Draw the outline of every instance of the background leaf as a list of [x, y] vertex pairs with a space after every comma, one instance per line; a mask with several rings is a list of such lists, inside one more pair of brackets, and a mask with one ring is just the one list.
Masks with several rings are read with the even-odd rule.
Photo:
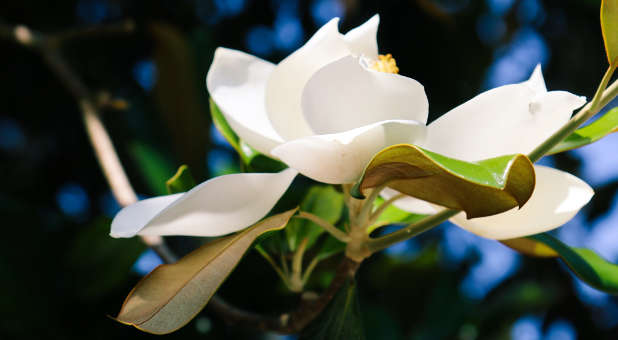
[[560, 143], [550, 150], [549, 154], [554, 154], [581, 147], [597, 141], [611, 133], [618, 131], [618, 107], [612, 109], [595, 121], [582, 128], [578, 129]]
[[601, 22], [602, 32], [609, 64], [614, 66], [614, 67], [618, 65], [618, 0], [602, 0], [601, 9]]
[[297, 211], [294, 209], [289, 211], [270, 217], [239, 233], [218, 239], [197, 249], [173, 264], [161, 265], [138, 283], [126, 299], [116, 319], [120, 322], [130, 325], [147, 332], [157, 334], [165, 334], [173, 332], [186, 324], [203, 308], [236, 266], [242, 257], [258, 236], [266, 232], [284, 228], [290, 218]]
[[142, 177], [154, 195], [163, 195], [167, 193], [167, 189], [165, 185], [165, 179], [169, 177], [173, 173], [174, 169], [171, 162], [163, 155], [159, 151], [147, 144], [139, 141], [136, 141], [130, 144], [130, 151], [136, 164], [142, 175]]
[[468, 218], [487, 216], [506, 211], [517, 206], [522, 206], [531, 196], [535, 183], [534, 167], [525, 155], [508, 155], [476, 162], [467, 162], [443, 156], [410, 144], [401, 144], [389, 147], [376, 154], [364, 171], [360, 181], [354, 187], [355, 195], [359, 196], [363, 190], [386, 184], [390, 187], [408, 195], [450, 208], [465, 211]]
[[204, 159], [209, 133], [207, 115], [201, 97], [206, 95], [203, 89], [203, 78], [196, 70], [194, 59], [194, 53], [184, 36], [174, 27], [160, 22], [149, 26], [152, 35], [155, 41], [155, 48], [154, 55], [157, 68], [157, 81], [154, 91], [154, 97], [164, 123], [167, 127], [171, 136], [175, 153], [181, 162], [188, 164], [201, 179], [205, 173], [205, 164]]

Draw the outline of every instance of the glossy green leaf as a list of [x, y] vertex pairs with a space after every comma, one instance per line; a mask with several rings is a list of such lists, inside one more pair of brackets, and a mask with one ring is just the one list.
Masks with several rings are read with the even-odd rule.
[[288, 167], [284, 163], [269, 157], [252, 148], [239, 138], [230, 126], [222, 113], [214, 101], [210, 97], [210, 111], [213, 122], [218, 130], [237, 152], [243, 163], [247, 172], [278, 172]]
[[608, 262], [590, 249], [570, 247], [547, 233], [535, 234], [524, 239], [528, 242], [514, 241], [519, 239], [505, 241], [508, 246], [527, 255], [539, 257], [560, 257], [579, 278], [591, 286], [602, 291], [613, 294], [618, 294], [618, 265]]
[[177, 171], [175, 175], [166, 181], [166, 187], [169, 194], [179, 193], [188, 191], [194, 187], [196, 183], [187, 165], [181, 165]]
[[[371, 232], [374, 230], [386, 225], [393, 224], [403, 224], [401, 223], [409, 224], [414, 223], [426, 217], [426, 215], [416, 214], [408, 212], [398, 208], [394, 205], [389, 205], [380, 215], [372, 226], [370, 226], [367, 232]], [[379, 198], [374, 201], [374, 209], [376, 209], [383, 204], [385, 200], [381, 198]]]
[[614, 66], [618, 66], [618, 0], [602, 0], [600, 17], [601, 21], [602, 32], [609, 64]]
[[299, 340], [330, 340], [335, 339], [358, 340], [362, 340], [366, 339], [364, 332], [355, 281], [349, 279], [339, 291], [335, 297], [317, 319], [312, 322], [299, 336]]
[[[308, 192], [300, 206], [300, 211], [308, 212], [318, 216], [330, 223], [334, 225], [338, 222], [342, 214], [344, 205], [343, 195], [335, 190], [332, 186], [314, 186]], [[288, 242], [288, 246], [291, 251], [295, 251], [298, 246], [304, 239], [308, 239], [307, 248], [310, 248], [324, 231], [324, 229], [312, 222], [305, 219], [294, 218], [289, 224], [285, 231]]]
[[488, 216], [509, 210], [514, 207], [524, 205], [532, 194], [535, 183], [534, 167], [527, 157], [521, 154], [503, 156], [475, 162], [467, 162], [443, 156], [410, 144], [400, 144], [386, 148], [375, 155], [366, 168], [361, 178], [354, 188], [352, 194], [360, 198], [364, 197], [362, 192], [367, 189], [385, 185], [408, 195], [449, 208], [465, 211], [468, 218]]
[[152, 192], [157, 195], [163, 195], [167, 193], [165, 181], [174, 172], [174, 168], [171, 162], [158, 151], [154, 148], [144, 143], [137, 141], [130, 144], [129, 150], [137, 166], [141, 173], [144, 180]]
[[289, 211], [270, 217], [236, 234], [221, 238], [206, 244], [187, 255], [174, 264], [167, 264], [159, 266], [137, 284], [125, 300], [116, 319], [122, 323], [134, 326], [143, 331], [155, 334], [168, 334], [182, 327], [200, 312], [232, 271], [245, 253], [260, 235], [269, 231], [283, 229], [296, 210]]
[[218, 107], [211, 97], [209, 101], [210, 112], [213, 123], [217, 129], [221, 134], [240, 155], [244, 154], [242, 150], [241, 151], [240, 139], [229, 125], [227, 121]]
[[581, 147], [595, 142], [611, 133], [618, 132], [618, 107], [611, 110], [595, 121], [584, 127], [577, 130], [560, 143], [550, 150], [549, 154], [554, 154]]

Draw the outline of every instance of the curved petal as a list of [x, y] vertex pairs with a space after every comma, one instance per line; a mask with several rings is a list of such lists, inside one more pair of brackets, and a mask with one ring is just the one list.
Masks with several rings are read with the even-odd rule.
[[378, 14], [376, 14], [363, 24], [351, 30], [343, 36], [352, 54], [360, 56], [362, 55], [375, 60], [378, 56], [377, 34], [380, 18]]
[[527, 154], [566, 123], [574, 110], [586, 103], [585, 99], [563, 91], [542, 92], [541, 82], [543, 77], [538, 69], [533, 75], [531, 80], [523, 83], [499, 87], [485, 92], [450, 111], [429, 125], [426, 148], [432, 151], [467, 161], [474, 161], [509, 154], [520, 153]]
[[530, 87], [538, 95], [546, 93], [547, 91], [546, 85], [544, 79], [542, 72], [542, 68], [539, 63], [535, 68], [532, 74], [529, 79], [523, 83]]
[[144, 235], [220, 236], [243, 229], [255, 223], [270, 211], [287, 189], [297, 174], [294, 169], [287, 169], [277, 173], [249, 173], [225, 175], [211, 179], [184, 193], [158, 197], [140, 201], [121, 210], [112, 221], [111, 237], [131, 237], [137, 234]]
[[[410, 196], [406, 196], [396, 200], [393, 205], [398, 208], [405, 211], [416, 214], [435, 214], [440, 210], [436, 206], [428, 202]], [[380, 194], [381, 197], [387, 200], [397, 195], [402, 194], [398, 191], [387, 187], [382, 190]]]
[[354, 52], [370, 49], [361, 45], [367, 45], [368, 37], [371, 33], [371, 25], [377, 25], [377, 21], [374, 17], [367, 23], [361, 26], [358, 31], [353, 30], [351, 36], [346, 39], [338, 30], [339, 18], [334, 18], [318, 30], [306, 44], [278, 64], [268, 80], [266, 91], [266, 106], [269, 117], [276, 131], [286, 140], [290, 140], [314, 134], [303, 117], [301, 107], [301, 95], [306, 83], [317, 70], [330, 63]]
[[411, 120], [426, 124], [428, 111], [428, 102], [423, 86], [413, 79], [396, 74], [385, 73], [372, 70], [361, 64], [361, 60], [353, 56], [347, 56], [325, 66], [316, 72], [307, 83], [302, 95], [302, 110], [305, 118], [312, 130], [317, 134], [330, 134], [353, 129], [386, 120]]
[[208, 90], [213, 99], [222, 111], [231, 127], [243, 140], [257, 150], [268, 155], [271, 149], [283, 142], [283, 140], [274, 129], [266, 113], [264, 98], [267, 79], [275, 67], [273, 64], [239, 51], [223, 48], [216, 48], [214, 59], [208, 73], [206, 82]]
[[311, 136], [284, 143], [271, 152], [289, 166], [296, 169], [302, 174], [317, 181], [334, 184], [351, 183], [358, 180], [365, 166], [377, 152], [388, 146], [401, 143], [413, 143], [423, 140], [425, 133], [425, 125], [412, 121], [393, 121], [380, 122], [341, 133]]
[[493, 239], [507, 239], [521, 237], [547, 231], [558, 227], [564, 224], [574, 217], [577, 212], [592, 198], [594, 192], [584, 181], [568, 173], [556, 169], [535, 165], [537, 184], [529, 201], [520, 209], [515, 208], [509, 211], [488, 217], [476, 218], [468, 220], [462, 212], [451, 219], [453, 223], [477, 235]]

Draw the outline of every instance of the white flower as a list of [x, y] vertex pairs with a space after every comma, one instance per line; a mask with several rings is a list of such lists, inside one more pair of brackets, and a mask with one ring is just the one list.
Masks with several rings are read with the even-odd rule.
[[[448, 112], [435, 121], [428, 125], [427, 138], [423, 146], [430, 150], [448, 156], [468, 161], [475, 161], [502, 155], [519, 153], [527, 154], [567, 123], [571, 116], [573, 110], [585, 104], [585, 99], [564, 91], [547, 91], [540, 66], [537, 66], [529, 80], [523, 83], [503, 86], [485, 92]], [[571, 219], [592, 197], [594, 192], [584, 181], [568, 173], [535, 164], [536, 184], [533, 194], [529, 200], [521, 209], [515, 208], [509, 211], [492, 216], [470, 219], [466, 219], [465, 214], [461, 213], [452, 218], [451, 222], [469, 231], [481, 236], [494, 239], [509, 239], [543, 232], [559, 227]], [[400, 208], [415, 213], [429, 214], [437, 212], [441, 208], [409, 196], [394, 203]], [[382, 192], [385, 198], [394, 196], [398, 192], [388, 189]]]
[[[416, 144], [450, 157], [471, 161], [514, 153], [527, 153], [566, 122], [574, 109], [582, 105], [584, 100], [567, 92], [547, 92], [539, 68], [528, 82], [500, 87], [482, 94], [448, 113], [427, 127], [428, 103], [423, 87], [413, 79], [396, 74], [377, 71], [391, 68], [389, 57], [378, 56], [376, 36], [379, 19], [378, 15], [344, 35], [338, 32], [338, 19], [333, 19], [317, 31], [305, 45], [276, 65], [239, 51], [218, 48], [207, 77], [208, 91], [235, 132], [252, 147], [287, 164], [290, 168], [277, 174], [237, 174], [218, 177], [205, 182], [185, 194], [169, 195], [141, 201], [122, 210], [112, 222], [112, 237], [129, 237], [138, 233], [144, 235], [174, 235], [217, 236], [240, 230], [254, 223], [268, 213], [283, 194], [298, 172], [317, 181], [334, 184], [355, 182], [373, 155], [387, 146], [402, 143]], [[582, 181], [560, 171], [537, 167], [538, 184], [533, 196], [523, 210], [470, 220], [457, 216], [452, 220], [465, 228], [483, 236], [500, 238], [516, 229], [513, 223], [521, 222], [516, 233], [524, 235], [540, 231], [535, 223], [548, 222], [544, 227], [565, 222], [590, 199], [592, 190]], [[400, 208], [415, 211], [422, 205], [426, 212], [435, 210], [428, 203], [410, 198], [399, 202]]]

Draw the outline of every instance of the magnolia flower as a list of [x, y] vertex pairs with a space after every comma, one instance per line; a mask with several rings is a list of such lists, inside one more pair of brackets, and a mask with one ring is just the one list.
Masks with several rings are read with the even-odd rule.
[[[359, 178], [365, 166], [377, 152], [390, 145], [402, 143], [415, 144], [450, 157], [471, 161], [508, 154], [529, 152], [564, 124], [575, 109], [585, 102], [583, 98], [561, 91], [547, 92], [539, 67], [528, 82], [500, 87], [484, 93], [451, 111], [427, 127], [428, 102], [422, 85], [410, 78], [398, 75], [394, 58], [378, 54], [376, 36], [379, 19], [377, 15], [344, 35], [338, 32], [338, 19], [333, 19], [317, 31], [305, 45], [276, 65], [239, 51], [218, 48], [207, 76], [208, 91], [235, 132], [252, 147], [287, 164], [290, 168], [275, 174], [235, 174], [218, 177], [205, 182], [186, 193], [158, 197], [141, 201], [122, 210], [113, 221], [111, 234], [115, 237], [129, 237], [135, 235], [174, 235], [217, 236], [240, 230], [256, 222], [271, 210], [299, 172], [319, 182], [335, 184], [353, 183]], [[452, 219], [455, 223], [479, 235], [494, 238], [507, 238], [536, 233], [566, 223], [590, 198], [593, 192], [584, 182], [566, 173], [537, 166], [537, 188], [524, 208], [489, 217], [469, 220], [459, 214]], [[416, 212], [434, 212], [434, 206], [411, 197], [396, 202], [400, 208]], [[384, 193], [385, 198], [395, 194], [392, 190]]]

